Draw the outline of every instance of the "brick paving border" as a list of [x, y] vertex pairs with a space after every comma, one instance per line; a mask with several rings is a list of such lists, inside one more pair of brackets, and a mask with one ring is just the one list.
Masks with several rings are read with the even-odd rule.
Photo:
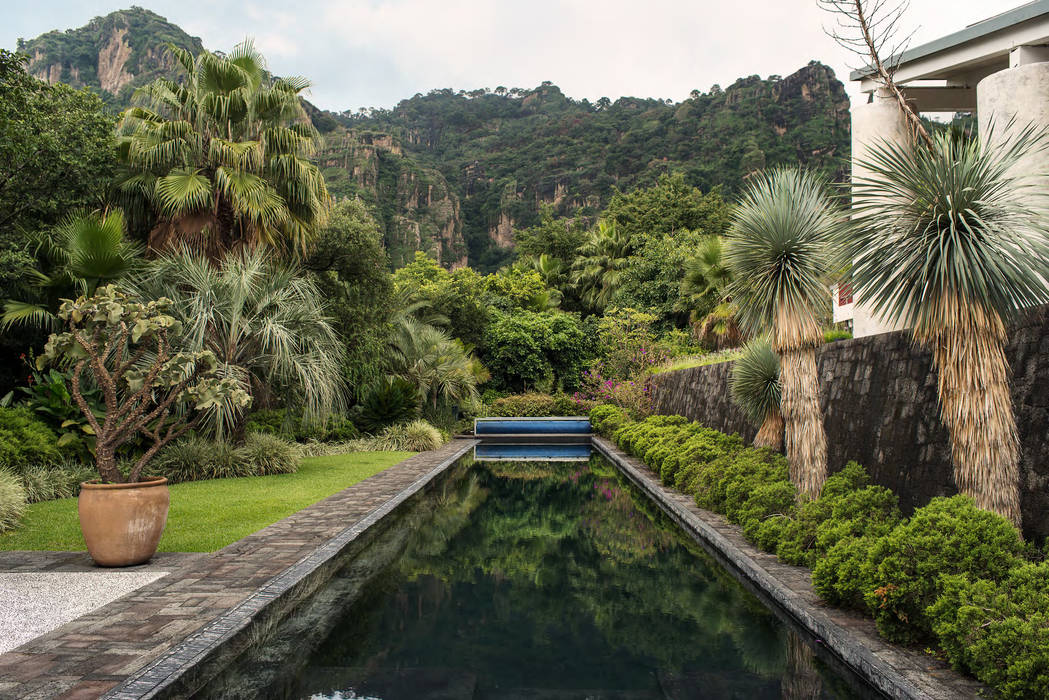
[[829, 606], [820, 600], [812, 587], [810, 570], [782, 563], [775, 555], [760, 551], [744, 539], [740, 527], [729, 522], [722, 516], [698, 507], [692, 498], [662, 485], [657, 475], [637, 459], [627, 456], [608, 440], [595, 436], [592, 441], [595, 448], [730, 571], [777, 606], [858, 676], [892, 699], [955, 700], [990, 696], [986, 686], [953, 670], [945, 663], [921, 651], [890, 644], [880, 637], [872, 620], [857, 613]]
[[[473, 448], [474, 440], [455, 440], [439, 450], [416, 455], [205, 557], [186, 559], [179, 568], [163, 578], [0, 656], [0, 698], [21, 700], [155, 697], [171, 686], [266, 611], [290, 606], [273, 605], [285, 598], [297, 599], [311, 590], [310, 581], [332, 571], [338, 554], [384, 517], [421, 490]], [[57, 554], [50, 559], [53, 570], [74, 563]], [[32, 562], [22, 561], [10, 565], [21, 570]]]

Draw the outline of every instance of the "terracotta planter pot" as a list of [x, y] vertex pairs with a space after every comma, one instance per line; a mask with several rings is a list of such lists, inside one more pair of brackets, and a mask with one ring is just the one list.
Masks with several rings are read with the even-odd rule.
[[80, 525], [90, 556], [99, 566], [116, 567], [136, 565], [148, 561], [155, 553], [166, 523], [170, 500], [166, 477], [141, 482], [124, 484], [104, 484], [96, 482], [82, 483], [78, 503]]

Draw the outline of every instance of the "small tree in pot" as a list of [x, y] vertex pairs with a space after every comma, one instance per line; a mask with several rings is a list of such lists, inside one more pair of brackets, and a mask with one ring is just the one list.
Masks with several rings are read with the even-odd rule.
[[[71, 394], [96, 435], [95, 460], [102, 482], [85, 484], [79, 500], [81, 526], [90, 553], [97, 563], [111, 566], [128, 565], [148, 560], [154, 553], [166, 521], [168, 496], [165, 479], [139, 480], [150, 459], [165, 445], [192, 429], [205, 411], [227, 401], [245, 408], [251, 400], [234, 379], [216, 377], [217, 358], [209, 351], [189, 353], [177, 351], [173, 344], [181, 329], [178, 321], [167, 313], [171, 303], [167, 298], [142, 304], [112, 285], [98, 289], [96, 295], [62, 303], [58, 316], [69, 330], [52, 335], [37, 363], [41, 368], [48, 363], [72, 367]], [[120, 447], [142, 436], [152, 441], [125, 476], [118, 467], [116, 455]], [[105, 406], [104, 417], [98, 419], [82, 393], [85, 370], [89, 371], [103, 398]]]

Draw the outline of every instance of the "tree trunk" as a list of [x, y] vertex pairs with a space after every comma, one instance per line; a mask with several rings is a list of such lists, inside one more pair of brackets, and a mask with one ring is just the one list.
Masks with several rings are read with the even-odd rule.
[[765, 418], [753, 442], [754, 448], [768, 448], [778, 452], [783, 450], [784, 420], [782, 414], [776, 410], [772, 410]]
[[1019, 528], [1021, 524], [1019, 481], [1019, 442], [1009, 385], [1009, 367], [1004, 350], [1006, 335], [1003, 321], [995, 314], [985, 314], [972, 307], [959, 314], [965, 317], [950, 326], [951, 330], [931, 337], [933, 363], [937, 370], [942, 419], [950, 434], [955, 481], [960, 492], [972, 497], [978, 507], [1000, 514]]
[[826, 438], [818, 396], [818, 378], [815, 359], [815, 347], [781, 350], [781, 411], [785, 425], [785, 444], [791, 482], [798, 488], [799, 497], [817, 498], [827, 476], [827, 451]]
[[114, 451], [111, 447], [103, 444], [96, 444], [96, 466], [103, 483], [123, 483], [124, 480], [118, 469]]

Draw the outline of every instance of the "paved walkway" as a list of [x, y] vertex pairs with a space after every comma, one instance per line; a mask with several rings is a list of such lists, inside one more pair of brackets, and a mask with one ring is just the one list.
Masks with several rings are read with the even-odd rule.
[[[278, 576], [291, 569], [345, 531], [364, 521], [454, 454], [467, 451], [474, 441], [455, 440], [440, 450], [419, 454], [210, 555], [182, 559], [171, 573], [0, 656], [0, 698], [22, 699], [51, 698], [77, 699], [96, 698], [112, 690], [212, 622], [229, 613]], [[33, 566], [33, 556], [23, 552], [0, 553], [0, 571], [22, 571]], [[37, 560], [51, 571], [77, 569], [76, 553], [52, 553]], [[175, 564], [175, 559], [159, 558], [156, 565]]]

